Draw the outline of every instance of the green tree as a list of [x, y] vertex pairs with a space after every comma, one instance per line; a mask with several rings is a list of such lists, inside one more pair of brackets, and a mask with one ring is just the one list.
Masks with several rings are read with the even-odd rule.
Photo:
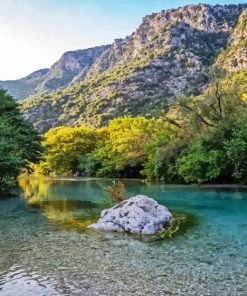
[[181, 177], [187, 182], [194, 182], [201, 183], [214, 180], [218, 178], [223, 175], [227, 176], [227, 164], [228, 162], [225, 156], [225, 152], [223, 148], [224, 143], [221, 137], [220, 139], [219, 135], [197, 135], [191, 142], [187, 149], [185, 149], [181, 155], [178, 160], [178, 171]]
[[0, 195], [10, 194], [11, 190], [16, 186], [16, 180], [18, 176], [24, 168], [30, 170], [29, 162], [37, 163], [40, 158], [40, 154], [42, 150], [40, 143], [41, 138], [28, 122], [24, 120], [18, 108], [18, 106], [11, 96], [7, 95], [5, 90], [0, 89]]
[[232, 174], [236, 179], [236, 180], [246, 184], [247, 182], [247, 123], [244, 124], [244, 125], [239, 128], [234, 130], [233, 136], [232, 138], [226, 145], [227, 156], [233, 168], [232, 170]]
[[98, 163], [97, 176], [137, 176], [142, 168], [144, 163], [147, 159], [148, 156], [145, 150], [145, 145], [151, 141], [154, 138], [155, 134], [163, 128], [164, 124], [163, 120], [153, 119], [148, 119], [141, 117], [122, 117], [111, 120], [108, 126], [103, 140], [93, 153], [95, 159]]
[[[178, 174], [187, 182], [197, 182], [199, 183], [220, 181], [235, 181], [238, 174], [238, 181], [243, 181], [243, 174], [237, 173], [232, 160], [234, 157], [233, 146], [236, 145], [236, 151], [240, 146], [240, 141], [243, 149], [244, 136], [238, 141], [234, 138], [237, 132], [247, 122], [247, 106], [245, 98], [247, 81], [247, 72], [239, 73], [225, 79], [221, 79], [223, 74], [220, 72], [212, 74], [213, 79], [210, 85], [201, 96], [195, 97], [181, 97], [177, 99], [176, 103], [170, 110], [166, 117], [169, 122], [174, 122], [177, 127], [182, 131], [179, 133], [188, 136], [187, 146], [182, 146], [182, 150], [180, 155], [177, 154], [177, 164]], [[226, 146], [230, 141], [232, 150], [227, 152]], [[179, 146], [181, 142], [176, 136], [177, 145]], [[180, 137], [181, 141], [185, 137]], [[235, 174], [232, 174], [234, 169]]]
[[144, 164], [144, 168], [142, 174], [150, 181], [160, 181], [168, 183], [178, 182], [179, 180], [176, 161], [181, 152], [186, 145], [188, 141], [184, 135], [180, 134], [178, 128], [171, 125], [167, 123], [167, 126], [161, 131], [156, 134], [153, 140], [146, 144], [145, 150], [148, 156], [147, 160]]
[[39, 173], [49, 175], [49, 174], [58, 175], [69, 175], [75, 173], [79, 170], [80, 158], [90, 152], [94, 149], [97, 141], [97, 135], [94, 129], [87, 126], [83, 125], [78, 127], [65, 127], [63, 126], [50, 129], [44, 136], [43, 146], [45, 150], [44, 154], [42, 155], [44, 159], [36, 168], [36, 172]]

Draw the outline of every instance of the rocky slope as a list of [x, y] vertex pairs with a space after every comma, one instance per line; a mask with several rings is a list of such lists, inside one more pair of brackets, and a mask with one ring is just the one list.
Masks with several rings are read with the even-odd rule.
[[41, 93], [49, 91], [47, 92], [53, 91], [59, 88], [64, 87], [81, 80], [85, 77], [91, 66], [93, 65], [97, 58], [101, 56], [110, 46], [108, 44], [103, 46], [98, 46], [82, 50], [72, 51], [67, 52], [63, 54], [59, 61], [52, 65], [43, 82], [38, 86], [37, 91]]
[[18, 100], [24, 99], [32, 95], [38, 95], [46, 92], [50, 92], [69, 85], [81, 80], [85, 77], [90, 68], [94, 63], [98, 57], [110, 47], [110, 45], [103, 45], [81, 50], [71, 51], [64, 53], [58, 61], [52, 65], [50, 69], [45, 69], [39, 70], [21, 79], [15, 80], [4, 81], [0, 81], [0, 87], [7, 89], [12, 96]]
[[239, 18], [237, 25], [233, 31], [229, 40], [229, 46], [224, 50], [222, 52], [219, 56], [217, 62], [224, 68], [229, 72], [235, 72], [245, 68], [247, 68], [247, 9], [243, 11], [243, 12]]
[[20, 100], [24, 99], [33, 94], [34, 94], [35, 90], [40, 83], [42, 83], [49, 70], [50, 69], [42, 69], [37, 71], [36, 71], [25, 77], [17, 80], [14, 80], [0, 81], [0, 87], [8, 90], [8, 93], [15, 98]]
[[[156, 48], [166, 44], [167, 39], [166, 36], [172, 26], [182, 23], [195, 30], [205, 32], [211, 32], [215, 33], [222, 32], [229, 32], [236, 23], [238, 17], [242, 10], [243, 6], [236, 6], [232, 5], [226, 6], [220, 6], [218, 5], [213, 7], [209, 5], [201, 4], [199, 5], [189, 5], [181, 8], [161, 11], [161, 12], [144, 17], [141, 25], [130, 36], [125, 39], [116, 39], [111, 48], [106, 52], [102, 58], [98, 60], [92, 68], [90, 74], [92, 75], [98, 72], [104, 71], [118, 63], [124, 63], [136, 57], [142, 57], [143, 53], [143, 49], [148, 43], [152, 43], [154, 37], [160, 41], [154, 44]], [[182, 44], [176, 44], [176, 43], [183, 42], [185, 38], [181, 35], [171, 42], [173, 46]]]
[[[229, 50], [239, 34], [246, 34], [246, 28], [240, 29], [238, 25], [244, 23], [238, 18], [247, 6], [243, 5], [213, 6], [201, 4], [199, 5], [189, 5], [181, 8], [164, 11], [145, 17], [141, 25], [129, 36], [124, 39], [117, 40], [105, 51], [95, 61], [85, 74], [78, 78], [74, 78], [75, 84], [70, 87], [38, 97], [27, 100], [23, 105], [23, 111], [25, 115], [37, 128], [41, 132], [58, 125], [71, 125], [86, 122], [98, 125], [104, 124], [112, 117], [123, 115], [133, 115], [142, 114], [149, 116], [158, 114], [173, 98], [182, 94], [199, 94], [208, 84], [208, 67], [213, 64], [223, 49]], [[239, 68], [243, 67], [237, 62]]]

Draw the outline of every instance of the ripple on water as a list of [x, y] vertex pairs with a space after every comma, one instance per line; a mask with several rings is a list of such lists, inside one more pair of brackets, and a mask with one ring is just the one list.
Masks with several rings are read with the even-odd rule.
[[49, 277], [43, 277], [35, 272], [28, 273], [23, 269], [16, 265], [11, 266], [8, 272], [0, 275], [0, 296], [8, 296], [12, 295], [17, 296], [34, 296], [52, 295], [56, 296], [57, 295], [62, 295], [62, 291], [59, 292], [58, 283]]

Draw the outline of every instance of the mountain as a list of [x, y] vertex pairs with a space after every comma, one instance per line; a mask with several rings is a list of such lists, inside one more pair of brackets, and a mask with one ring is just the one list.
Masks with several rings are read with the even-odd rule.
[[98, 57], [108, 49], [111, 45], [103, 45], [81, 50], [71, 51], [64, 53], [58, 61], [52, 65], [50, 69], [42, 69], [35, 72], [31, 74], [26, 77], [16, 80], [0, 81], [0, 87], [7, 89], [9, 93], [17, 100], [22, 100], [32, 95], [38, 95], [46, 92], [50, 92], [69, 85], [81, 80], [85, 77], [90, 68], [94, 63]]
[[71, 51], [64, 53], [60, 59], [56, 63], [52, 65], [44, 79], [42, 83], [37, 87], [37, 91], [40, 93], [53, 91], [62, 87], [65, 87], [71, 84], [81, 80], [85, 77], [90, 68], [94, 63], [98, 57], [102, 55], [110, 46], [108, 45], [104, 45], [102, 46], [98, 46], [91, 48], [81, 50]]
[[104, 51], [87, 70], [85, 74], [73, 77], [71, 86], [40, 96], [30, 98], [23, 103], [22, 108], [25, 115], [41, 133], [52, 127], [60, 125], [73, 125], [86, 122], [97, 126], [103, 125], [112, 117], [124, 115], [138, 115], [153, 116], [159, 114], [176, 97], [180, 95], [196, 95], [201, 93], [208, 84], [208, 70], [215, 62], [221, 64], [220, 60], [225, 55], [226, 59], [223, 64], [229, 64], [230, 71], [236, 71], [245, 66], [240, 60], [236, 62], [237, 66], [233, 67], [230, 61], [229, 52], [235, 52], [235, 46], [239, 46], [239, 52], [245, 56], [246, 45], [246, 32], [245, 19], [247, 5], [221, 5], [212, 6], [204, 4], [190, 5], [176, 9], [166, 10], [144, 17], [140, 26], [129, 36], [124, 39], [116, 39], [113, 44]]
[[24, 99], [33, 94], [34, 94], [35, 90], [37, 87], [44, 79], [49, 70], [45, 68], [34, 72], [27, 76], [23, 78], [16, 80], [14, 80], [0, 81], [0, 87], [8, 90], [8, 93], [16, 99], [20, 100]]

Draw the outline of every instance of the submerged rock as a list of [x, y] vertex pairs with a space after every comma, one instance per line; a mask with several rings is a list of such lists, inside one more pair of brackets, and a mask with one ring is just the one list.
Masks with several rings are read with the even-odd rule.
[[158, 204], [155, 200], [144, 195], [137, 195], [119, 203], [113, 207], [109, 209], [102, 211], [101, 216], [97, 223], [87, 226], [92, 229], [99, 230], [110, 231], [127, 232], [143, 234], [150, 235], [154, 234], [158, 231], [164, 230], [168, 226], [170, 225], [173, 220], [173, 216], [172, 215], [165, 206]]

